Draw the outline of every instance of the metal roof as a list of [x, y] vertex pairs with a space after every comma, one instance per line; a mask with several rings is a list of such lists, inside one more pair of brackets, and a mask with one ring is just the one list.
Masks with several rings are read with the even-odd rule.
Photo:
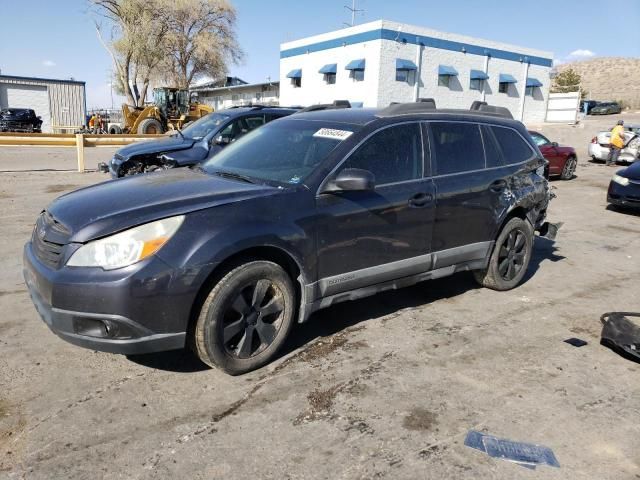
[[0, 74], [0, 82], [3, 80], [19, 80], [37, 82], [48, 82], [76, 84], [80, 84], [85, 85], [87, 82], [70, 79], [56, 79], [36, 77], [17, 76]]

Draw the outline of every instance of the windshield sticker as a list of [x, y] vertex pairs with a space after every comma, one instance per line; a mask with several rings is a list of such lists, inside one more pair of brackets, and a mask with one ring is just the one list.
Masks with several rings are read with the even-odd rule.
[[347, 139], [354, 132], [343, 130], [334, 129], [326, 128], [320, 128], [317, 132], [313, 134], [314, 137], [327, 138], [336, 140], [341, 141]]
[[301, 178], [298, 176], [293, 176], [289, 181], [289, 183], [293, 184], [297, 184], [301, 182]]

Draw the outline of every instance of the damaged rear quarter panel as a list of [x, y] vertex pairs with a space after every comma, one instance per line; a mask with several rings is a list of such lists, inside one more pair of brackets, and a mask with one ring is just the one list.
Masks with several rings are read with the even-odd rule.
[[493, 236], [497, 237], [502, 226], [514, 211], [518, 210], [525, 213], [526, 217], [536, 229], [543, 223], [546, 216], [546, 212], [551, 196], [550, 186], [547, 179], [535, 172], [537, 168], [544, 167], [547, 162], [541, 158], [536, 159], [519, 166], [509, 180], [507, 189], [497, 196], [494, 206], [494, 211], [497, 226]]

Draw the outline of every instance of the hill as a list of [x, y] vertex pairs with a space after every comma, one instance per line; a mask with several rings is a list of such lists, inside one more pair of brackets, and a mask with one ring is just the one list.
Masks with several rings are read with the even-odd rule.
[[588, 60], [563, 64], [556, 67], [559, 72], [571, 68], [581, 75], [584, 89], [588, 91], [588, 98], [603, 101], [623, 101], [625, 105], [635, 108], [640, 108], [640, 59], [632, 58], [599, 57]]

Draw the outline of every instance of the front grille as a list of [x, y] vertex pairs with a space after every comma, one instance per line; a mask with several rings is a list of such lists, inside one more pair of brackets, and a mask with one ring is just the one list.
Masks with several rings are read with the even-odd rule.
[[32, 236], [32, 246], [34, 253], [38, 259], [51, 268], [58, 268], [63, 248], [68, 242], [70, 235], [69, 230], [60, 223], [55, 220], [48, 212], [43, 212], [38, 218]]

